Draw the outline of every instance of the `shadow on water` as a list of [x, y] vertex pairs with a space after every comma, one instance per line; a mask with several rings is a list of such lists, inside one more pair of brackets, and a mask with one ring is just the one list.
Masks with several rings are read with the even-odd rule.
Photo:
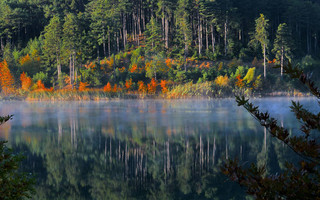
[[[15, 115], [13, 121], [0, 128], [0, 138], [7, 139], [16, 152], [25, 152], [26, 158], [23, 163], [23, 170], [37, 174], [37, 182], [35, 199], [245, 199], [246, 195], [243, 188], [234, 183], [229, 182], [225, 176], [220, 173], [220, 167], [226, 158], [239, 158], [247, 167], [251, 161], [267, 167], [267, 171], [274, 174], [284, 168], [285, 159], [295, 160], [296, 158], [288, 148], [271, 137], [243, 110], [235, 105], [234, 100], [218, 100], [148, 101], [124, 100], [120, 101], [85, 103], [74, 102], [54, 103], [27, 103], [16, 102], [0, 103], [1, 113], [11, 113]], [[298, 124], [288, 114], [289, 109], [277, 112], [284, 124], [289, 126], [293, 132], [298, 128]], [[271, 102], [275, 108], [277, 103], [283, 108], [291, 103], [285, 98], [266, 102], [260, 100], [256, 102], [262, 105]]]

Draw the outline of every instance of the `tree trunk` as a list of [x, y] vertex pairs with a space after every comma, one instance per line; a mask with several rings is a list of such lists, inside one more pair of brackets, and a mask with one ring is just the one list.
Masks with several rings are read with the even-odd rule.
[[224, 24], [224, 47], [225, 45], [224, 53], [226, 57], [227, 54], [227, 34], [228, 30], [227, 25], [228, 21], [228, 17], [226, 17], [226, 20]]
[[73, 59], [72, 74], [72, 84], [74, 84], [75, 80], [75, 71], [76, 57], [76, 52], [73, 52]]
[[109, 58], [111, 55], [111, 43], [110, 34], [110, 30], [108, 30], [108, 52]]
[[57, 61], [57, 67], [58, 77], [58, 81], [60, 79], [61, 73], [61, 65], [60, 60], [58, 55], [56, 59]]
[[281, 50], [281, 78], [283, 75], [283, 71], [284, 57], [284, 48], [282, 45]]
[[[119, 35], [118, 33], [116, 37], [117, 39], [117, 52], [120, 52], [120, 46]], [[120, 29], [120, 31], [121, 31], [121, 30]]]
[[208, 52], [209, 48], [209, 44], [208, 33], [208, 25], [206, 20], [206, 26], [205, 24], [206, 28], [205, 26], [206, 30], [206, 49]]
[[168, 17], [166, 17], [165, 20], [165, 46], [168, 50], [169, 46], [169, 24]]
[[187, 34], [185, 30], [184, 33], [184, 41], [185, 45], [184, 52], [184, 65], [185, 73], [187, 70], [187, 66], [186, 59], [188, 55], [188, 47]]
[[123, 40], [124, 50], [126, 48], [127, 38], [126, 22], [126, 16], [127, 15], [123, 14]]
[[72, 85], [72, 52], [69, 57], [69, 70], [71, 71], [69, 71], [70, 85]]
[[266, 44], [264, 44], [263, 47], [264, 61], [264, 78], [266, 78]]
[[103, 54], [104, 52], [103, 56], [106, 57], [106, 41], [105, 43], [106, 39], [105, 36], [105, 32], [103, 29]]
[[3, 38], [1, 36], [1, 53], [3, 53], [4, 49]]
[[212, 43], [212, 49], [214, 55], [215, 52], [215, 42], [214, 29], [213, 25], [211, 25], [211, 29]]
[[200, 15], [199, 14], [199, 19], [198, 23], [199, 21], [198, 36], [198, 42], [199, 44], [198, 45], [199, 49], [198, 50], [199, 56], [201, 56], [202, 46], [202, 27]]

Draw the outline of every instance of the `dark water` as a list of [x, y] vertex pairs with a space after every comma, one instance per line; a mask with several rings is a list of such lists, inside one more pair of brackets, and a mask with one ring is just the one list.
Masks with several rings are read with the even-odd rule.
[[[244, 110], [236, 106], [234, 99], [223, 100], [125, 100], [105, 102], [57, 102], [53, 103], [0, 102], [0, 115], [14, 114], [14, 119], [0, 128], [0, 138], [8, 140], [10, 145], [15, 151], [24, 152], [26, 158], [23, 163], [23, 170], [37, 174], [36, 194], [33, 199], [223, 199], [247, 199], [245, 191], [235, 183], [229, 182], [227, 178], [220, 173], [220, 167], [226, 158], [237, 158], [241, 160], [244, 166], [249, 166], [251, 161], [266, 166], [269, 173], [276, 173], [283, 169], [285, 161], [293, 161], [297, 158], [291, 150], [273, 138]], [[299, 130], [299, 124], [289, 110], [290, 98], [271, 98], [267, 99], [253, 100], [265, 110], [267, 109], [286, 127], [294, 134]], [[318, 109], [314, 99], [304, 98], [299, 100], [313, 110]]]

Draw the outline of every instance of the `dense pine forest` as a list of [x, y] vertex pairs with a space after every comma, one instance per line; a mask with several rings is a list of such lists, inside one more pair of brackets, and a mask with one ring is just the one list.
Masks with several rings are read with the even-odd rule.
[[[316, 1], [300, 0], [269, 0], [263, 1], [241, 0], [73, 0], [1, 0], [0, 5], [0, 54], [1, 58], [0, 71], [1, 96], [27, 97], [31, 99], [85, 99], [92, 95], [95, 99], [115, 97], [144, 96], [157, 94], [170, 98], [203, 96], [220, 97], [235, 94], [260, 94], [263, 88], [264, 94], [282, 90], [296, 95], [295, 84], [283, 74], [282, 66], [289, 61], [297, 65], [314, 76], [319, 76], [318, 64], [320, 45], [318, 38], [320, 34], [320, 3]], [[279, 64], [279, 68], [273, 67]]]

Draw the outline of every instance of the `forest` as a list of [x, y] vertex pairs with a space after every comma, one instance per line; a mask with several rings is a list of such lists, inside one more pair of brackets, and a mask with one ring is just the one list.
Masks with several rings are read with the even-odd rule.
[[269, 94], [281, 94], [298, 95], [302, 92], [291, 79], [283, 75], [283, 65], [288, 62], [296, 64], [311, 76], [319, 76], [319, 62], [320, 5], [317, 1], [305, 0], [268, 0], [264, 1], [236, 0], [68, 0], [2, 0], [0, 4], [0, 54], [1, 58], [0, 71], [1, 98], [14, 97], [26, 98], [30, 100], [43, 99], [98, 99], [114, 97], [129, 97], [127, 98], [158, 96], [169, 98], [194, 97], [200, 96], [221, 97], [237, 94], [254, 95]]

